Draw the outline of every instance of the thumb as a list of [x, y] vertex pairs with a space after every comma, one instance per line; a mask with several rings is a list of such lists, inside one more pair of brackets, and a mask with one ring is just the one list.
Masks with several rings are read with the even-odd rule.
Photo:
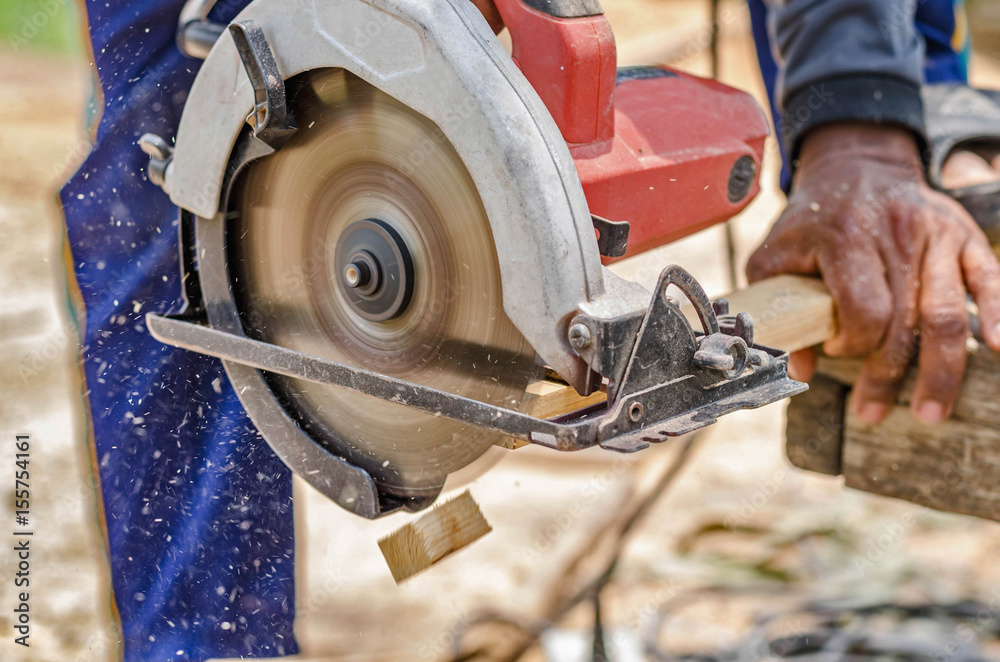
[[767, 240], [750, 256], [746, 269], [746, 274], [749, 282], [751, 283], [782, 274], [815, 275], [819, 274], [819, 267], [815, 252], [810, 247], [778, 237], [769, 236]]

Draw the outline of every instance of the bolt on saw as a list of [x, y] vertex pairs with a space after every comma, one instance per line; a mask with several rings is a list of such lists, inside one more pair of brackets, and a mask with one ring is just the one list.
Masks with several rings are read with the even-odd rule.
[[[628, 453], [711, 424], [728, 412], [765, 405], [806, 390], [787, 376], [787, 353], [755, 344], [752, 318], [710, 298], [687, 270], [666, 265], [652, 292], [607, 270], [606, 263], [649, 250], [725, 220], [742, 210], [754, 196], [768, 127], [764, 114], [748, 94], [663, 67], [617, 68], [613, 34], [597, 0], [497, 0], [514, 47], [509, 54], [469, 0], [343, 0], [289, 4], [275, 0], [255, 0], [228, 26], [207, 21], [210, 0], [192, 0], [182, 14], [177, 37], [184, 52], [205, 59], [186, 102], [174, 145], [149, 133], [139, 142], [150, 158], [148, 173], [179, 208], [186, 307], [169, 316], [147, 315], [148, 330], [163, 343], [220, 358], [249, 416], [274, 452], [298, 475], [349, 512], [371, 519], [399, 509], [417, 511], [433, 503], [448, 478], [509, 437], [564, 452], [594, 447]], [[604, 390], [607, 400], [551, 419], [535, 417], [526, 408], [525, 388], [543, 375], [555, 375], [582, 395]], [[698, 315], [693, 326], [681, 309], [690, 304]]]

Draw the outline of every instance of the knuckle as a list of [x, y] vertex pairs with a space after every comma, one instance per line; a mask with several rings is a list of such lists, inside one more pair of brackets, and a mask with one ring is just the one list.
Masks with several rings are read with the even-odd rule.
[[905, 338], [901, 337], [886, 346], [882, 351], [883, 357], [882, 364], [888, 379], [899, 380], [903, 378], [909, 365], [917, 354], [917, 343], [914, 336], [911, 332]]
[[953, 364], [945, 363], [938, 363], [926, 366], [922, 365], [918, 377], [918, 391], [923, 392], [923, 397], [943, 402], [948, 402], [954, 399], [960, 387], [964, 370], [964, 365], [957, 362]]
[[894, 247], [906, 263], [912, 265], [919, 262], [920, 258], [931, 237], [942, 233], [941, 224], [937, 216], [926, 208], [921, 207], [908, 210], [901, 218], [894, 230]]
[[970, 290], [974, 292], [983, 292], [989, 294], [1000, 294], [1000, 271], [991, 268], [987, 268], [971, 275], [967, 279], [967, 284]]
[[950, 225], [960, 226], [965, 225], [964, 221], [968, 217], [968, 213], [961, 204], [949, 196], [938, 191], [930, 190], [925, 193], [926, 204], [922, 205], [923, 213], [938, 224], [943, 221]]
[[941, 341], [949, 341], [964, 340], [969, 328], [968, 317], [964, 308], [950, 304], [935, 308], [922, 316], [921, 331], [928, 338]]
[[990, 253], [988, 257], [983, 263], [977, 265], [971, 272], [967, 269], [967, 284], [970, 290], [977, 291], [991, 290], [1000, 294], [1000, 264]]
[[884, 401], [888, 402], [894, 400], [901, 378], [894, 377], [886, 368], [883, 355], [871, 355], [865, 362], [862, 373], [855, 387], [860, 389], [868, 399]]
[[870, 298], [854, 301], [852, 306], [843, 308], [848, 311], [851, 318], [851, 327], [857, 330], [858, 334], [867, 337], [875, 337], [876, 341], [882, 337], [891, 321], [893, 313], [890, 307]]

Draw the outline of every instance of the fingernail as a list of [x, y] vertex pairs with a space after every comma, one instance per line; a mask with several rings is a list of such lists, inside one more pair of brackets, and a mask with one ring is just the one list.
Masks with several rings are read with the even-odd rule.
[[991, 344], [994, 349], [1000, 348], [1000, 322], [992, 328], [992, 332], [987, 339], [988, 343]]
[[923, 422], [932, 424], [941, 422], [944, 418], [945, 411], [943, 405], [937, 401], [928, 400], [919, 405], [917, 412], [917, 418]]
[[879, 422], [884, 418], [886, 410], [886, 406], [880, 403], [869, 402], [865, 404], [861, 409], [858, 415], [862, 422], [869, 424], [875, 424]]

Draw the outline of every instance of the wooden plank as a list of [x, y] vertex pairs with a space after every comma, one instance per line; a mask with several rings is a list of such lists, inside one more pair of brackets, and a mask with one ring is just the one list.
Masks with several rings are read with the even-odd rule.
[[[594, 404], [605, 402], [607, 398], [606, 391], [598, 391], [588, 396], [580, 396], [573, 388], [562, 382], [551, 380], [540, 380], [530, 383], [527, 387], [522, 401], [525, 405], [522, 411], [538, 418], [551, 419]], [[530, 445], [529, 442], [512, 437], [504, 437], [494, 443], [496, 445], [511, 450]]]
[[[749, 312], [754, 320], [755, 338], [756, 343], [792, 352], [819, 344], [836, 335], [836, 321], [834, 301], [826, 286], [819, 279], [790, 275], [782, 275], [755, 283], [742, 290], [725, 295], [732, 313]], [[700, 323], [692, 306], [684, 306], [685, 315], [695, 328], [700, 328]]]
[[[865, 425], [849, 412], [847, 401], [817, 400], [803, 405], [802, 416], [826, 421], [841, 416], [845, 422], [840, 466], [847, 486], [887, 496], [907, 500], [935, 509], [1000, 520], [1000, 403], [996, 395], [1000, 390], [1000, 356], [984, 346], [973, 347], [952, 418], [935, 426], [919, 422], [910, 411], [917, 373], [916, 366], [911, 366], [897, 398], [896, 405], [885, 420], [874, 426]], [[863, 364], [860, 360], [819, 357], [816, 379], [833, 380], [846, 389], [856, 380]], [[796, 397], [791, 403], [786, 445], [790, 458], [803, 433], [800, 428], [810, 425], [792, 418], [792, 411], [800, 406]], [[820, 470], [805, 463], [794, 463], [812, 470]]]
[[[954, 409], [953, 418], [993, 427], [1000, 427], [1000, 400], [997, 396], [1000, 391], [1000, 356], [980, 344], [969, 355], [965, 374]], [[830, 377], [844, 384], [852, 385], [860, 372], [862, 361], [857, 359], [835, 359], [827, 357], [820, 357], [817, 363], [817, 373]], [[897, 399], [898, 404], [906, 406], [911, 403], [915, 386], [917, 371], [915, 366], [911, 366]]]
[[428, 512], [380, 540], [378, 544], [396, 582], [400, 582], [420, 572], [473, 542], [492, 530], [468, 490], [444, 503], [438, 505]]
[[579, 396], [573, 388], [563, 383], [545, 380], [529, 384], [526, 393], [528, 407], [527, 411], [536, 417], [549, 419], [595, 404], [606, 401], [607, 395], [605, 391], [599, 391], [587, 396]]
[[1000, 519], [1000, 430], [977, 423], [953, 419], [937, 425], [926, 425], [916, 420], [905, 406], [899, 405], [892, 410], [886, 420], [875, 426], [866, 425], [851, 415], [847, 416], [843, 453], [843, 470], [846, 485], [873, 493], [908, 500], [930, 508], [976, 516], [995, 520]]

